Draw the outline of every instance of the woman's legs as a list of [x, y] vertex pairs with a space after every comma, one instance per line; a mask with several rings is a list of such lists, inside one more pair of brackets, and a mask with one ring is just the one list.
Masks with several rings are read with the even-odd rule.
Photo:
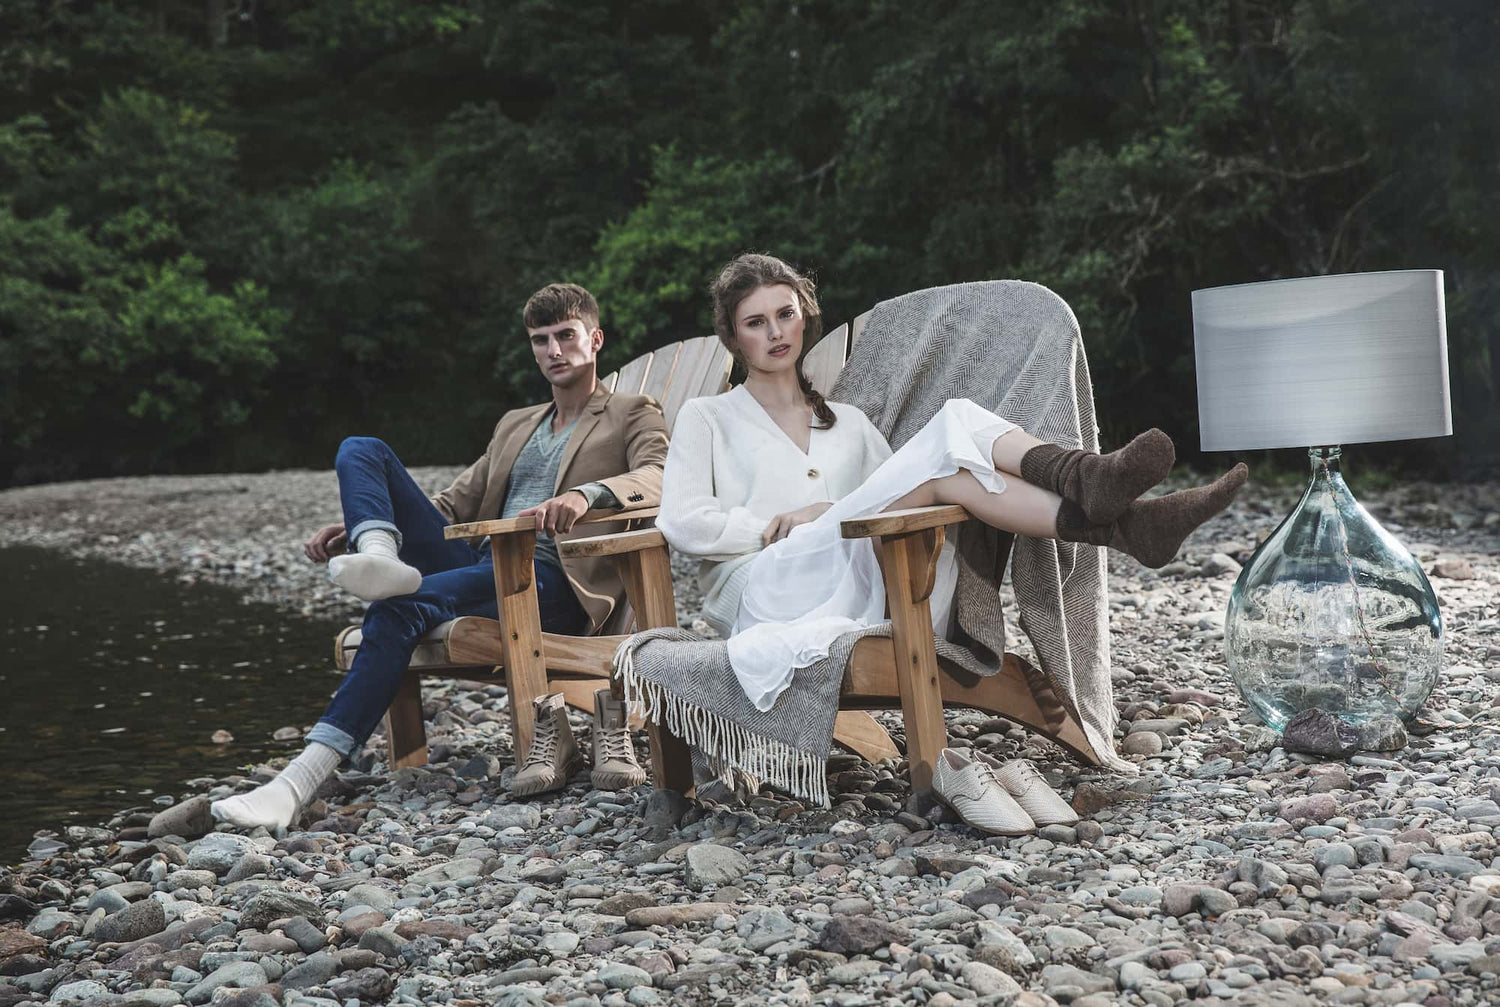
[[1228, 506], [1244, 483], [1248, 471], [1242, 463], [1211, 484], [1129, 504], [1115, 521], [1105, 524], [1090, 522], [1080, 505], [1020, 479], [1009, 479], [1003, 492], [989, 493], [967, 469], [950, 476], [931, 480], [894, 502], [889, 510], [945, 504], [961, 505], [973, 516], [996, 528], [1037, 538], [1049, 538], [1111, 547], [1134, 557], [1145, 566], [1156, 568], [1168, 564], [1191, 532]]
[[1079, 505], [1091, 524], [1108, 524], [1118, 519], [1132, 502], [1167, 476], [1176, 457], [1171, 439], [1157, 428], [1145, 431], [1119, 450], [1103, 455], [1043, 442], [1018, 428], [996, 438], [992, 447], [992, 460], [998, 469], [1021, 477], [1028, 483], [1050, 491]]
[[949, 504], [962, 506], [975, 517], [996, 528], [1037, 538], [1058, 538], [1057, 518], [1062, 500], [1058, 495], [1031, 485], [1018, 478], [1008, 479], [1001, 493], [991, 493], [966, 469], [953, 475], [928, 481], [892, 504], [889, 510]]
[[1187, 537], [1205, 521], [1224, 510], [1233, 500], [1247, 479], [1248, 467], [1240, 463], [1213, 483], [1131, 503], [1115, 522], [1106, 525], [1090, 523], [1081, 508], [1066, 499], [1061, 506], [1057, 520], [1059, 539], [1105, 546], [1127, 553], [1149, 568], [1159, 568], [1172, 560]]

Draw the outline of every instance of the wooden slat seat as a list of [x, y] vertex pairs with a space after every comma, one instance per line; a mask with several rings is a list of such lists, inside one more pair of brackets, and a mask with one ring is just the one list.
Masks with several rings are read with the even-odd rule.
[[[562, 692], [571, 706], [592, 712], [595, 692], [610, 679], [612, 658], [633, 620], [649, 626], [676, 624], [664, 543], [655, 531], [621, 533], [660, 544], [658, 555], [645, 562], [621, 556], [627, 567], [628, 602], [605, 627], [606, 636], [571, 637], [541, 632], [530, 574], [533, 537], [530, 521], [513, 519], [474, 522], [445, 529], [447, 539], [489, 537], [497, 578], [497, 603], [513, 622], [509, 635], [504, 621], [465, 616], [439, 625], [419, 641], [399, 692], [386, 716], [391, 767], [418, 765], [428, 760], [421, 706], [421, 677], [439, 677], [506, 684], [509, 693], [517, 758], [523, 758], [532, 736], [530, 700], [548, 691]], [[683, 402], [698, 396], [718, 394], [727, 388], [732, 359], [715, 336], [688, 339], [646, 354], [599, 380], [613, 392], [650, 395], [661, 403], [669, 430]], [[840, 712], [835, 735], [838, 741], [872, 761], [899, 755], [887, 732], [865, 711]], [[658, 784], [686, 790], [692, 783], [682, 758], [662, 759], [662, 747], [653, 727], [653, 773]], [[349, 627], [337, 635], [334, 664], [348, 672], [362, 641], [361, 627]], [[819, 373], [831, 381], [844, 359], [843, 337], [828, 341], [818, 359]], [[637, 524], [655, 517], [655, 507], [621, 512], [589, 512], [580, 522], [631, 520]], [[518, 658], [506, 668], [507, 652]]]
[[[969, 518], [961, 507], [936, 507], [878, 514], [842, 523], [845, 538], [869, 537], [880, 555], [893, 628], [892, 638], [868, 637], [857, 644], [843, 681], [834, 739], [873, 761], [899, 754], [889, 735], [867, 710], [902, 708], [913, 789], [928, 789], [937, 753], [948, 742], [942, 708], [959, 705], [1000, 715], [1038, 731], [1090, 764], [1100, 762], [1076, 719], [1040, 673], [1018, 655], [1006, 654], [998, 674], [981, 678], [937, 661], [928, 604], [946, 527]], [[540, 632], [532, 573], [534, 534], [526, 521], [479, 521], [446, 529], [448, 539], [489, 535], [501, 620], [461, 618], [438, 627], [420, 641], [405, 683], [386, 720], [393, 767], [426, 762], [419, 678], [430, 675], [508, 684], [517, 757], [523, 759], [531, 737], [530, 700], [549, 691], [562, 691], [571, 705], [591, 711], [594, 692], [610, 678], [613, 655], [625, 636], [566, 637]], [[727, 390], [731, 359], [716, 338], [704, 337], [656, 350], [601, 380], [616, 392], [649, 394], [661, 401], [668, 430], [686, 400]], [[560, 542], [562, 556], [609, 555], [619, 564], [637, 627], [677, 626], [668, 549], [659, 532], [643, 529]], [[869, 317], [868, 312], [828, 334], [804, 359], [805, 371], [819, 390], [828, 393]], [[647, 725], [652, 741], [652, 773], [655, 784], [686, 792], [692, 786], [685, 746], [657, 725]], [[337, 666], [347, 670], [362, 637], [352, 626], [340, 634], [336, 647]], [[619, 513], [596, 516], [620, 521]]]
[[[970, 707], [1003, 716], [1049, 737], [1087, 764], [1102, 762], [1069, 706], [1040, 672], [1015, 654], [1005, 654], [997, 674], [981, 677], [938, 660], [929, 608], [938, 558], [948, 527], [971, 519], [962, 507], [937, 506], [876, 514], [840, 523], [844, 538], [868, 538], [880, 558], [892, 630], [891, 637], [866, 637], [855, 646], [841, 688], [839, 720], [872, 708], [901, 707], [906, 735], [906, 753], [914, 791], [930, 790], [936, 759], [948, 741], [943, 711], [946, 706]], [[612, 555], [626, 571], [632, 595], [654, 594], [672, 599], [667, 546], [659, 535], [637, 532], [571, 540], [560, 545], [562, 555]], [[826, 395], [860, 337], [870, 311], [828, 334], [804, 356], [804, 374]], [[653, 744], [678, 743], [657, 733]], [[1070, 311], [1058, 298], [1059, 311]]]
[[[422, 637], [411, 660], [409, 681], [414, 683], [421, 677], [441, 677], [480, 682], [505, 684], [499, 621], [480, 617], [462, 617], [443, 623]], [[563, 693], [570, 706], [592, 713], [594, 692], [609, 681], [614, 653], [627, 636], [575, 637], [543, 633], [543, 644], [548, 657], [548, 690]], [[872, 761], [899, 755], [887, 732], [866, 715], [840, 714], [836, 727], [836, 740]], [[362, 627], [350, 625], [338, 634], [335, 644], [335, 665], [347, 673], [362, 642]], [[386, 732], [393, 746], [393, 764], [419, 764], [426, 760], [425, 733], [416, 746], [396, 752], [401, 747], [389, 721]], [[639, 715], [630, 715], [631, 729], [641, 729], [645, 723]]]

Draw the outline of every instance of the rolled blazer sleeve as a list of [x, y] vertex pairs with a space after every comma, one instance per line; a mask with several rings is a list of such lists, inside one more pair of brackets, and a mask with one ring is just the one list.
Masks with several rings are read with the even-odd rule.
[[662, 501], [663, 470], [668, 454], [668, 435], [661, 406], [654, 398], [642, 396], [631, 408], [626, 418], [624, 433], [626, 458], [629, 470], [619, 475], [597, 480], [625, 510], [658, 506]]

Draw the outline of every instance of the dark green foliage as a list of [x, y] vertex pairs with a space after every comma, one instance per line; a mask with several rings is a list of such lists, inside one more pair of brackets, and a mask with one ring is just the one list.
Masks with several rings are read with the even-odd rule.
[[543, 0], [55, 0], [0, 5], [0, 483], [107, 473], [328, 464], [341, 436], [385, 436], [410, 463], [469, 461], [502, 410], [544, 396], [518, 317], [527, 294], [548, 280], [575, 279], [593, 288], [605, 312], [607, 368], [659, 344], [708, 331], [707, 281], [728, 257], [748, 248], [781, 254], [817, 274], [828, 322], [836, 325], [881, 299], [926, 285], [1019, 276], [1053, 286], [1076, 310], [1086, 336], [1107, 443], [1152, 423], [1170, 429], [1187, 457], [1197, 441], [1189, 292], [1197, 287], [1290, 275], [1411, 267], [1446, 269], [1455, 440], [1372, 450], [1371, 457], [1456, 472], [1494, 465], [1500, 430], [1500, 79], [1489, 68], [1500, 43], [1500, 9], [1485, 0], [1400, 5], [1373, 0], [940, 0], [934, 3], [644, 0], [629, 4]]

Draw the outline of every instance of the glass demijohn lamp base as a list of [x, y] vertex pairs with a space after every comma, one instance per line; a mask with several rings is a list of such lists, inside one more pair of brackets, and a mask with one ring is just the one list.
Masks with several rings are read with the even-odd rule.
[[1356, 501], [1339, 473], [1340, 448], [1310, 448], [1311, 482], [1293, 511], [1259, 547], [1236, 581], [1226, 615], [1225, 648], [1230, 673], [1248, 705], [1267, 725], [1279, 731], [1299, 712], [1317, 707], [1354, 724], [1387, 714], [1409, 720], [1419, 712], [1440, 677], [1443, 636], [1442, 618], [1429, 580], [1409, 552]]

